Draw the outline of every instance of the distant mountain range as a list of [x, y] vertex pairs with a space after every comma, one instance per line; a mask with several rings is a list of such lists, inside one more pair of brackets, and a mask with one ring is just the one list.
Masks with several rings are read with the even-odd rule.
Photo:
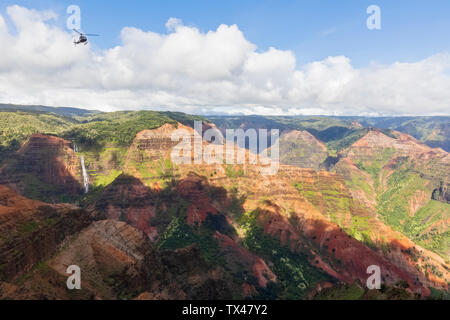
[[10, 111], [35, 112], [52, 113], [67, 117], [82, 116], [90, 115], [100, 113], [99, 111], [94, 111], [76, 108], [62, 107], [49, 107], [37, 105], [24, 105], [4, 104], [0, 104], [0, 111]]
[[[70, 108], [0, 105], [0, 299], [322, 299], [449, 299], [450, 271], [450, 117], [399, 117], [381, 118], [306, 116], [285, 117], [269, 116], [197, 116], [171, 112], [137, 111], [106, 113]], [[194, 121], [202, 121], [204, 128], [233, 129], [280, 129], [280, 168], [275, 176], [263, 176], [258, 165], [204, 164], [174, 164], [169, 156], [177, 143], [171, 140], [172, 132], [181, 128], [194, 137]], [[82, 290], [66, 290], [66, 267], [75, 264], [82, 269]], [[381, 290], [369, 290], [366, 285], [368, 266], [380, 266], [382, 285]], [[234, 146], [236, 150], [245, 149], [248, 144]], [[87, 180], [89, 184], [88, 194], [84, 185]]]

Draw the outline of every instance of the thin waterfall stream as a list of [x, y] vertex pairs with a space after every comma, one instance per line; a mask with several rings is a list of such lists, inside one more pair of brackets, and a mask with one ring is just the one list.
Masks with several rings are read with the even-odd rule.
[[[89, 191], [89, 178], [85, 165], [84, 156], [80, 156], [81, 162], [82, 172], [83, 178], [83, 182], [85, 193], [86, 195]], [[73, 144], [73, 148], [76, 153], [78, 153], [78, 146], [75, 144]]]
[[89, 191], [89, 175], [88, 177], [87, 173], [84, 160], [84, 156], [81, 156], [81, 162], [82, 170], [83, 180], [85, 192], [86, 195]]

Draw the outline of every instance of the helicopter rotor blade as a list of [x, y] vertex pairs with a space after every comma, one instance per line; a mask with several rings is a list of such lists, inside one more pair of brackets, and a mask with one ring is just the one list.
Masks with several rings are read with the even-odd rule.
[[100, 36], [102, 35], [94, 34], [83, 34], [86, 36]]
[[72, 29], [72, 30], [81, 35], [83, 34], [83, 33], [75, 29]]

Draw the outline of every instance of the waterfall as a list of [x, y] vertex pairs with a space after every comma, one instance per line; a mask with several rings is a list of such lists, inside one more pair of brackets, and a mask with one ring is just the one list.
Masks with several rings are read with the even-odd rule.
[[[84, 156], [82, 156], [80, 157], [81, 161], [82, 170], [84, 189], [85, 189], [85, 193], [86, 195], [89, 191], [89, 177], [87, 173], [84, 160]], [[78, 148], [77, 144], [74, 143], [73, 145], [73, 149], [75, 153], [78, 153]]]
[[85, 194], [87, 194], [89, 190], [89, 178], [85, 167], [84, 156], [81, 156], [81, 164], [82, 168], [83, 180], [85, 192]]

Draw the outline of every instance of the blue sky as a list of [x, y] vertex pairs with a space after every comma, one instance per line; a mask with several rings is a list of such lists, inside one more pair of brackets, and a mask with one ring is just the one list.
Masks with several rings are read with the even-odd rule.
[[[0, 5], [3, 14], [8, 5], [16, 4], [35, 9], [52, 9], [60, 15], [60, 24], [65, 25], [65, 10], [69, 4], [78, 4], [82, 10], [82, 27], [87, 32], [102, 33], [102, 38], [95, 39], [95, 44], [102, 48], [108, 48], [120, 44], [119, 31], [126, 26], [133, 26], [143, 30], [164, 33], [166, 21], [171, 17], [179, 18], [187, 25], [196, 27], [203, 31], [215, 30], [220, 24], [237, 24], [247, 39], [257, 45], [260, 50], [265, 50], [271, 46], [284, 50], [292, 50], [295, 54], [299, 65], [331, 56], [345, 55], [350, 58], [355, 67], [368, 65], [372, 61], [383, 64], [388, 64], [396, 61], [409, 62], [420, 60], [439, 52], [450, 52], [449, 32], [450, 28], [450, 1], [446, 0], [421, 1], [415, 0], [376, 1], [354, 0], [323, 0], [307, 1], [285, 0], [228, 0], [224, 1], [204, 0], [171, 0], [167, 1], [153, 0], [103, 1], [97, 0], [81, 1], [31, 0], [19, 1], [1, 0]], [[366, 8], [373, 3], [380, 6], [382, 14], [382, 30], [370, 31], [366, 28]]]
[[[448, 115], [450, 111], [450, 0], [421, 1], [415, 0], [317, 0], [313, 1], [275, 0], [165, 0], [96, 1], [92, 0], [0, 0], [0, 41], [3, 45], [0, 54], [0, 103], [35, 104], [78, 107], [108, 111], [145, 109], [178, 111], [200, 114], [253, 114], [288, 115], [311, 114], [342, 115]], [[90, 40], [90, 45], [74, 46], [72, 32], [66, 29], [67, 8], [74, 4], [81, 8], [82, 28], [84, 32], [103, 35]], [[366, 25], [369, 15], [366, 11], [371, 4], [381, 8], [381, 30], [369, 30]], [[168, 29], [166, 23], [175, 18]]]

